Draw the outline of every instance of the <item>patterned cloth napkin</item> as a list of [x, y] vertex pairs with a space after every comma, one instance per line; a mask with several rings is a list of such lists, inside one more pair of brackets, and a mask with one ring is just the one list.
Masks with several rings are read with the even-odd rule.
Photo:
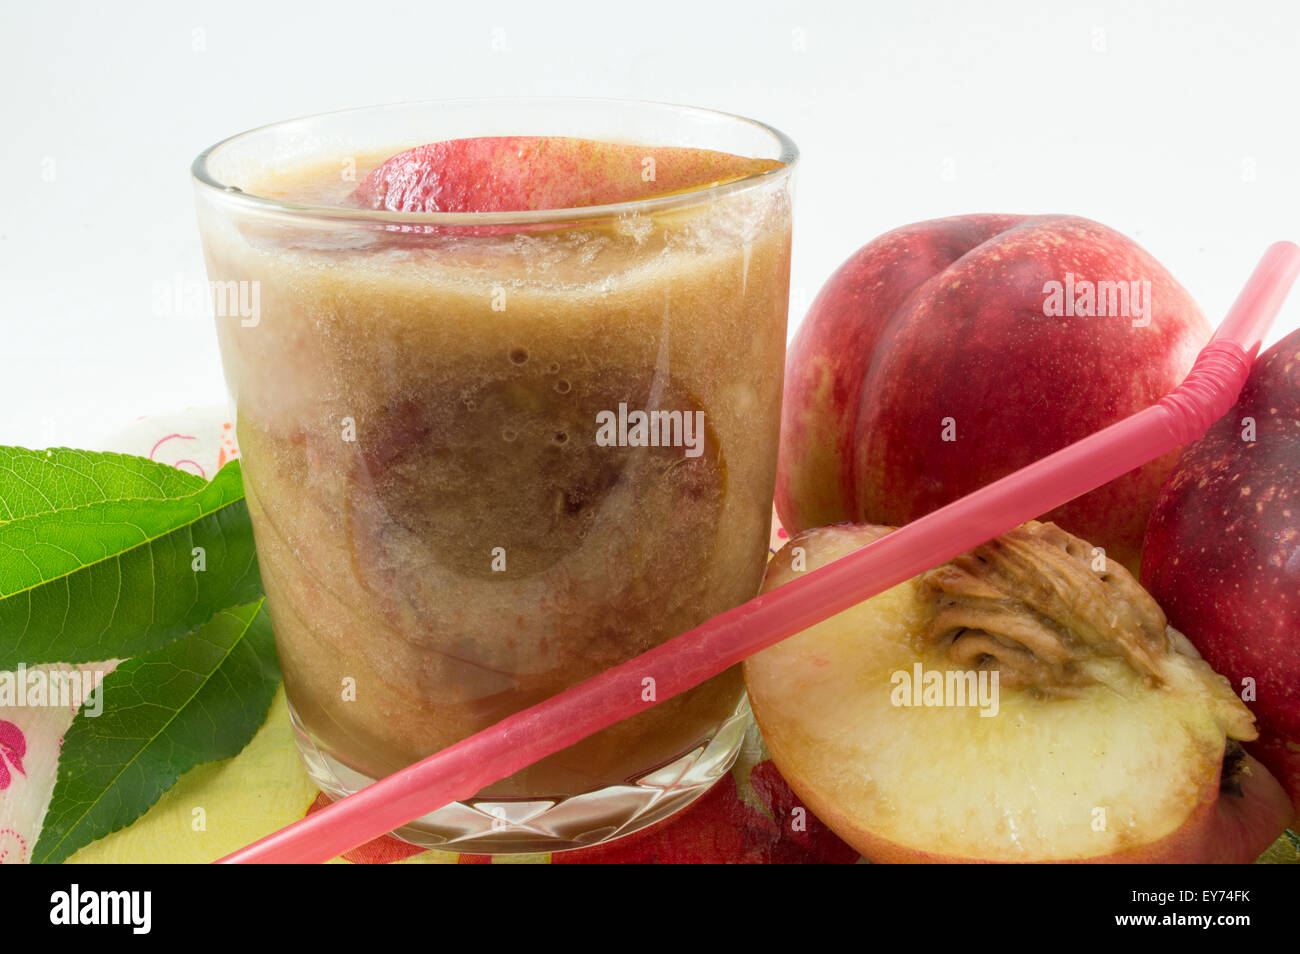
[[[210, 862], [326, 805], [298, 761], [282, 687], [261, 729], [238, 757], [193, 768], [135, 823], [78, 851], [69, 863]], [[549, 855], [496, 856], [498, 862], [606, 863], [641, 862], [853, 863], [859, 856], [801, 806], [768, 757], [752, 724], [734, 769], [688, 809], [644, 831], [603, 846]], [[4, 707], [0, 727], [0, 863], [27, 862], [55, 784], [59, 747], [76, 711], [74, 707]], [[102, 443], [103, 449], [145, 456], [209, 478], [238, 451], [225, 409], [202, 408], [140, 419]], [[391, 837], [382, 837], [346, 854], [342, 863], [491, 863], [493, 857], [424, 850]], [[85, 671], [111, 672], [112, 662], [76, 666]], [[779, 546], [784, 533], [774, 521], [773, 546]], [[50, 666], [46, 670], [75, 668]]]

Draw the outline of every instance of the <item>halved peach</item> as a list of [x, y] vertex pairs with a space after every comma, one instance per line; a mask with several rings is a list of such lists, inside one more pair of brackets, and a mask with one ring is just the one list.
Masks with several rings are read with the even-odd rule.
[[[775, 763], [810, 809], [871, 861], [1043, 862], [1047, 861], [1248, 862], [1257, 856], [1285, 829], [1291, 806], [1279, 784], [1236, 743], [1255, 738], [1253, 716], [1119, 564], [1096, 565], [1089, 545], [1050, 524], [1031, 523], [751, 657], [744, 669], [756, 717]], [[811, 530], [792, 538], [771, 563], [763, 589], [771, 590], [886, 533], [890, 528], [842, 525]]]

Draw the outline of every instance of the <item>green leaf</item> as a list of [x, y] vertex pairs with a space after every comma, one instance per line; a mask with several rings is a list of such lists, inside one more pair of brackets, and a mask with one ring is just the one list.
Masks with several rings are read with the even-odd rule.
[[32, 861], [57, 864], [88, 843], [127, 826], [147, 810], [184, 772], [202, 763], [235, 756], [248, 743], [264, 721], [280, 677], [270, 622], [261, 600], [222, 611], [189, 636], [141, 657], [123, 663], [102, 681], [103, 707], [99, 717], [89, 716], [84, 705], [66, 734], [61, 751], [56, 784]]
[[[44, 485], [32, 481], [20, 454], [4, 479], [11, 483], [20, 472], [30, 486], [12, 512], [52, 503], [59, 509], [31, 512], [0, 524], [0, 671], [23, 663], [80, 662], [135, 656], [185, 635], [224, 607], [247, 602], [261, 595], [260, 577], [238, 460], [228, 463], [211, 481], [180, 497], [157, 496], [191, 487], [187, 474], [182, 479], [116, 458], [76, 470], [70, 466], [47, 471]], [[152, 497], [95, 499], [95, 494], [124, 491], [153, 493]], [[94, 486], [87, 481], [110, 472], [112, 464], [120, 468]]]
[[1293, 830], [1287, 830], [1256, 860], [1255, 864], [1300, 864], [1300, 838]]
[[129, 455], [60, 448], [45, 450], [0, 446], [0, 524], [30, 515], [111, 500], [132, 499], [164, 499], [188, 495], [201, 489], [205, 482], [202, 478], [155, 461]]

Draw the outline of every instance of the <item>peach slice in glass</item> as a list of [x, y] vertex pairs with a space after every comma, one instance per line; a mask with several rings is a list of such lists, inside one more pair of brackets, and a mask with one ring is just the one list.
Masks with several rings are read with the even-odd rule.
[[369, 173], [351, 196], [352, 203], [366, 209], [420, 213], [517, 212], [586, 207], [627, 202], [692, 191], [748, 177], [782, 166], [777, 160], [754, 159], [706, 149], [675, 147], [655, 147], [564, 137], [515, 136], [456, 139], [422, 145], [393, 156]]

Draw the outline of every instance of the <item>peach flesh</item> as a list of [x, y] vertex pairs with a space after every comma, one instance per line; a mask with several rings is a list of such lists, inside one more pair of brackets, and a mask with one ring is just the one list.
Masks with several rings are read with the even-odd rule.
[[[1075, 697], [1039, 699], [1040, 692], [1002, 689], [1002, 719], [967, 718], [952, 710], [898, 709], [867, 701], [882, 667], [937, 659], [916, 649], [915, 633], [926, 609], [913, 580], [750, 659], [745, 668], [755, 714], [776, 764], [809, 809], [868, 859], [886, 862], [1040, 861], [1241, 863], [1256, 858], [1285, 828], [1291, 813], [1289, 798], [1265, 768], [1244, 752], [1234, 764], [1233, 783], [1220, 790], [1227, 733], [1246, 740], [1254, 736], [1249, 713], [1189, 647], [1179, 651], [1165, 667], [1166, 685], [1153, 689], [1126, 674], [1111, 685], [1087, 687]], [[810, 569], [884, 533], [885, 528], [841, 526], [810, 531], [793, 538], [771, 564], [765, 590], [790, 578], [793, 547], [804, 547]], [[1097, 835], [1088, 829], [1092, 806], [1106, 806], [1110, 826]], [[1100, 670], [1114, 678], [1117, 663], [1103, 659]]]

